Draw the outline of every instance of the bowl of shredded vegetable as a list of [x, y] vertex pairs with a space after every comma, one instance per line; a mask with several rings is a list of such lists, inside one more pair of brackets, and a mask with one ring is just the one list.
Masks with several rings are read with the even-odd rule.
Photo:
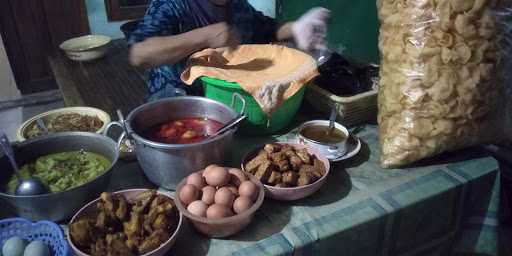
[[40, 118], [48, 130], [48, 133], [67, 132], [71, 132], [76, 131], [83, 132], [102, 133], [107, 125], [111, 120], [110, 116], [104, 111], [96, 108], [88, 107], [70, 107], [66, 108], [61, 108], [49, 111], [32, 117], [21, 125], [17, 132], [17, 139], [20, 141], [38, 137], [47, 134], [36, 122]]

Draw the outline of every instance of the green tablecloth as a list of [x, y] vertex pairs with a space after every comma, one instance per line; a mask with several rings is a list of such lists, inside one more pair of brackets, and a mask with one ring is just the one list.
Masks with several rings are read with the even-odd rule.
[[[317, 193], [306, 199], [290, 202], [266, 200], [253, 221], [244, 231], [226, 239], [209, 239], [197, 233], [190, 227], [186, 228], [171, 253], [178, 255], [292, 255], [446, 255], [450, 253], [482, 253], [492, 255], [497, 255], [497, 194], [497, 181], [499, 167], [496, 160], [479, 149], [470, 149], [444, 155], [407, 168], [386, 170], [380, 168], [378, 164], [378, 145], [377, 126], [365, 126], [358, 135], [364, 143], [361, 153], [352, 160], [333, 165], [327, 183]], [[238, 137], [232, 162], [237, 163], [244, 154], [263, 141], [255, 138]], [[275, 138], [284, 141], [293, 138], [293, 134]]]
[[[210, 239], [197, 233], [189, 224], [185, 226], [169, 255], [362, 255], [498, 255], [500, 236], [498, 222], [499, 178], [497, 161], [482, 150], [477, 148], [451, 153], [402, 169], [382, 170], [378, 164], [378, 139], [376, 126], [368, 125], [358, 135], [364, 144], [360, 154], [350, 160], [334, 164], [327, 182], [318, 192], [306, 199], [290, 202], [283, 202], [266, 199], [250, 225], [240, 233], [225, 239]], [[121, 161], [115, 167], [109, 191], [132, 188], [151, 187], [137, 163], [125, 163]], [[230, 165], [237, 166], [243, 155], [258, 145], [273, 138], [256, 138], [237, 136]], [[286, 140], [294, 138], [293, 132], [273, 139]]]

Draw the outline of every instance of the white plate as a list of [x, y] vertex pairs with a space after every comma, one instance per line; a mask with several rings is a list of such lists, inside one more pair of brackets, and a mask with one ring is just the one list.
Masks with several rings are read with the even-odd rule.
[[342, 161], [350, 158], [358, 154], [361, 149], [361, 142], [359, 138], [353, 135], [350, 136], [354, 136], [357, 140], [357, 144], [348, 144], [349, 149], [348, 147], [347, 153], [340, 157], [333, 159], [329, 159], [329, 161], [334, 162]]

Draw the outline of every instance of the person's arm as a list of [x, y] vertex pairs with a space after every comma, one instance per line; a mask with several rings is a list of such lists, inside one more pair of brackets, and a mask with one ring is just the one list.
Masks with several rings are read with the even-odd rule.
[[294, 22], [286, 22], [286, 23], [279, 25], [279, 26], [276, 33], [276, 37], [277, 41], [284, 41], [288, 40], [293, 39], [293, 34], [292, 29]]
[[238, 43], [238, 37], [232, 28], [227, 23], [219, 23], [197, 29], [188, 32], [173, 36], [152, 37], [133, 45], [130, 52], [130, 62], [135, 66], [145, 68], [155, 67], [164, 64], [173, 64], [185, 58], [193, 53], [206, 48], [214, 48], [237, 45]]

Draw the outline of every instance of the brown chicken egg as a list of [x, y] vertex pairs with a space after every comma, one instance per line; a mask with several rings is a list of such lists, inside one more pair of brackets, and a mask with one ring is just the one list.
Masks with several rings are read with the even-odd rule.
[[225, 187], [228, 188], [235, 196], [236, 198], [239, 194], [238, 193], [238, 188], [236, 186], [232, 185], [229, 185]]
[[187, 177], [186, 184], [194, 185], [197, 189], [202, 189], [206, 184], [203, 176], [199, 173], [193, 173]]
[[244, 196], [240, 196], [235, 200], [233, 205], [233, 209], [236, 214], [239, 214], [249, 209], [253, 204], [253, 202], [251, 198]]
[[227, 217], [229, 217], [233, 215], [233, 213], [231, 209], [224, 205], [218, 204], [214, 204], [210, 206], [209, 206], [207, 210], [206, 215], [208, 219], [221, 219]]
[[223, 188], [219, 188], [215, 194], [215, 204], [219, 204], [224, 205], [230, 208], [231, 208], [235, 199], [235, 196], [228, 187], [221, 187]]
[[201, 200], [208, 205], [210, 205], [214, 203], [214, 201], [216, 190], [214, 187], [210, 186], [204, 186], [202, 190], [202, 196]]
[[230, 180], [230, 176], [226, 168], [217, 166], [208, 171], [204, 176], [206, 180], [207, 184], [215, 187], [219, 186], [223, 186], [227, 184]]
[[207, 172], [208, 174], [211, 170], [216, 168], [220, 166], [217, 166], [219, 165], [214, 164], [207, 166], [204, 170], [202, 174], [204, 178], [205, 176], [206, 178]]
[[180, 201], [186, 205], [190, 204], [191, 203], [199, 198], [199, 191], [195, 186], [190, 184], [185, 184], [181, 189], [179, 193], [179, 197]]
[[259, 191], [259, 189], [257, 185], [251, 181], [248, 180], [248, 181], [241, 182], [243, 183], [239, 186], [239, 195], [248, 197], [254, 200], [257, 198]]
[[230, 173], [231, 179], [231, 183], [235, 185], [236, 186], [240, 186], [240, 184], [248, 179], [246, 175], [239, 169], [235, 168], [231, 168], [227, 171]]
[[192, 214], [201, 217], [206, 217], [206, 212], [208, 208], [208, 205], [201, 200], [197, 200], [195, 201], [194, 201], [188, 205], [187, 210]]

